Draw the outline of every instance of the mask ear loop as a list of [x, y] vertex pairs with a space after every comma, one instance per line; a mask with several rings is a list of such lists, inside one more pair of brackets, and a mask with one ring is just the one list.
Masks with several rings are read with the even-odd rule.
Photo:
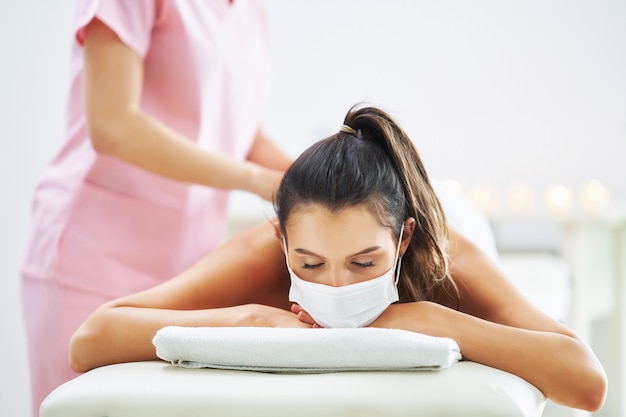
[[285, 236], [283, 234], [282, 238], [285, 254], [286, 265], [290, 273], [294, 273], [293, 272], [291, 269], [289, 261], [288, 250], [287, 248]]
[[396, 271], [395, 269], [396, 276], [395, 283], [396, 287], [399, 281], [401, 268], [402, 260], [402, 256], [399, 256], [399, 253], [403, 235], [404, 227], [404, 222], [401, 227], [400, 236], [398, 242], [396, 253]]

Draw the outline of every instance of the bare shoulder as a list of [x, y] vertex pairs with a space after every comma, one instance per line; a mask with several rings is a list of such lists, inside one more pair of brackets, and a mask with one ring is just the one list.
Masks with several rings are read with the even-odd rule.
[[442, 296], [437, 301], [452, 308], [457, 308], [462, 312], [493, 322], [510, 326], [534, 330], [551, 331], [567, 334], [572, 334], [565, 326], [541, 312], [514, 287], [497, 263], [480, 250], [477, 246], [456, 231], [451, 228], [449, 253], [450, 261], [450, 272], [459, 292], [458, 302], [449, 289], [441, 292]]
[[288, 309], [290, 305], [288, 301], [289, 280], [280, 243], [270, 222], [265, 222], [235, 236], [197, 262], [179, 275], [159, 285], [142, 292], [118, 299], [116, 305], [183, 310], [216, 308], [247, 304], [264, 304]]

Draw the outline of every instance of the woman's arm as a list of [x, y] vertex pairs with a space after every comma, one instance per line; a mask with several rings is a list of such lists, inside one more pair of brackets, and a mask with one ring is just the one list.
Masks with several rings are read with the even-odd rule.
[[267, 222], [243, 233], [211, 253], [182, 274], [160, 285], [139, 293], [113, 300], [96, 310], [74, 334], [70, 343], [70, 364], [75, 371], [83, 372], [102, 365], [123, 362], [156, 359], [152, 339], [158, 329], [169, 325], [192, 326], [255, 326], [278, 327], [311, 327], [298, 320], [296, 315], [290, 312], [288, 298], [289, 280], [282, 251], [271, 224]]
[[137, 53], [122, 42], [114, 32], [98, 19], [94, 19], [86, 26], [84, 43], [85, 57], [85, 77], [86, 107], [89, 132], [94, 148], [100, 153], [120, 159], [146, 170], [171, 179], [224, 189], [236, 189], [250, 191], [270, 201], [274, 189], [282, 177], [283, 164], [272, 169], [261, 165], [269, 160], [242, 161], [216, 153], [201, 150], [194, 143], [156, 119], [142, 112], [139, 106], [143, 82], [143, 61]]
[[435, 336], [449, 337], [457, 341], [465, 359], [477, 362], [518, 375], [537, 387], [550, 399], [567, 406], [593, 411], [601, 407], [605, 398], [607, 386], [606, 376], [600, 363], [586, 343], [580, 339], [564, 326], [536, 309], [516, 291], [499, 270], [482, 252], [466, 239], [453, 231], [451, 238], [451, 271], [459, 287], [461, 294], [460, 310], [456, 310], [448, 300], [449, 307], [433, 302], [421, 302], [392, 305], [373, 325], [383, 327], [393, 327], [416, 331]]

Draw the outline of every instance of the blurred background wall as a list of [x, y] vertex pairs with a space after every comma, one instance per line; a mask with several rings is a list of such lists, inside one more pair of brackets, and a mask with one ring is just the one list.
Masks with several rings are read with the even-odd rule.
[[[433, 176], [447, 181], [473, 200], [494, 219], [507, 219], [515, 208], [529, 219], [541, 217], [559, 204], [571, 216], [590, 208], [617, 211], [626, 201], [626, 75], [626, 3], [622, 0], [575, 1], [411, 0], [266, 0], [272, 38], [273, 82], [265, 123], [266, 130], [294, 156], [314, 141], [336, 132], [348, 107], [362, 101], [381, 107], [394, 115], [413, 138]], [[0, 337], [0, 357], [5, 358], [0, 378], [0, 415], [29, 416], [27, 361], [19, 295], [18, 269], [27, 230], [31, 196], [39, 174], [62, 139], [72, 15], [75, 1], [0, 0], [0, 251], [0, 325], [5, 336]], [[236, 222], [256, 221], [272, 214], [268, 206], [253, 198], [236, 192], [230, 210]], [[559, 183], [567, 198], [545, 204], [545, 191]], [[523, 202], [514, 207], [507, 198], [515, 189]], [[511, 246], [517, 245], [515, 234], [507, 240]]]

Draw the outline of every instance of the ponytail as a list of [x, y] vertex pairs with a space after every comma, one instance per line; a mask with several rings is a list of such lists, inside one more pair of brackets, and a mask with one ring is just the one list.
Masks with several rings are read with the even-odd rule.
[[[404, 215], [402, 222], [409, 217], [415, 218], [416, 224], [411, 241], [403, 257], [399, 287], [401, 298], [408, 301], [433, 300], [434, 290], [448, 280], [458, 294], [449, 272], [449, 266], [447, 253], [448, 243], [448, 229], [444, 212], [431, 184], [423, 163], [414, 145], [408, 136], [388, 114], [377, 108], [367, 107], [361, 109], [352, 108], [345, 117], [344, 124], [355, 130], [355, 134], [364, 140], [376, 143], [389, 157], [401, 183], [404, 196]], [[400, 224], [394, 221], [394, 232], [399, 234]]]

